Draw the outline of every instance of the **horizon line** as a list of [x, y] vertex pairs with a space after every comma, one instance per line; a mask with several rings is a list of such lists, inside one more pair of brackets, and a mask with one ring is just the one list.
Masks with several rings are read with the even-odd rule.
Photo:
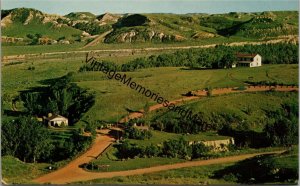
[[274, 10], [256, 11], [233, 11], [218, 13], [199, 12], [191, 12], [183, 13], [165, 12], [117, 12], [109, 11], [103, 12], [99, 14], [98, 13], [96, 14], [90, 11], [71, 11], [68, 13], [64, 14], [56, 13], [52, 13], [41, 10], [36, 8], [30, 7], [16, 7], [14, 8], [2, 9], [1, 11], [5, 10], [22, 9], [22, 8], [27, 9], [33, 9], [39, 11], [43, 12], [42, 13], [58, 15], [64, 16], [69, 14], [72, 13], [91, 13], [95, 15], [101, 15], [109, 13], [112, 14], [173, 14], [177, 15], [196, 14], [207, 14], [211, 15], [216, 14], [221, 14], [238, 13], [254, 13], [273, 12], [299, 12], [299, 10]]
[[3, 0], [1, 3], [3, 9], [23, 8], [30, 7], [49, 14], [54, 14], [65, 15], [71, 12], [89, 12], [95, 14], [109, 12], [118, 14], [135, 13], [152, 13], [189, 14], [203, 13], [208, 14], [221, 14], [233, 12], [241, 12], [246, 13], [270, 11], [299, 11], [299, 0], [220, 0], [84, 0], [21, 0]]

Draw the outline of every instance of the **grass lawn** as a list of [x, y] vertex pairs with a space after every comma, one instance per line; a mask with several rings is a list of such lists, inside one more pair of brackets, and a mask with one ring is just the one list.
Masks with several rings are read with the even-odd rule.
[[[209, 87], [230, 87], [243, 85], [242, 81], [248, 80], [249, 77], [254, 77], [254, 81], [261, 81], [265, 80], [272, 81], [270, 77], [275, 78], [279, 81], [285, 83], [298, 83], [298, 65], [265, 65], [259, 68], [243, 68], [229, 69], [207, 70], [189, 70], [184, 68], [178, 67], [152, 68], [140, 70], [133, 72], [126, 72], [127, 77], [132, 77], [135, 82], [147, 88], [153, 92], [158, 93], [166, 99], [171, 100], [177, 99], [182, 97], [182, 95], [192, 90], [197, 90]], [[88, 89], [96, 93], [96, 104], [87, 112], [85, 116], [97, 120], [103, 120], [109, 122], [113, 122], [117, 121], [129, 113], [125, 109], [138, 110], [144, 107], [147, 102], [152, 106], [155, 102], [134, 90], [115, 80], [109, 80], [102, 72], [85, 72], [81, 73], [76, 73], [74, 77], [75, 82], [80, 86]], [[41, 80], [49, 79], [59, 77], [66, 74], [71, 71], [77, 71], [82, 64], [82, 60], [75, 60], [66, 60], [36, 61], [29, 63], [25, 63], [7, 66], [3, 66], [2, 71], [3, 77], [2, 82], [3, 90], [2, 95], [10, 97], [18, 95], [18, 91], [26, 89], [30, 87], [41, 85]], [[4, 99], [4, 109], [11, 110], [11, 101]], [[36, 70], [28, 70], [29, 66], [34, 66]], [[19, 103], [17, 105], [19, 110], [23, 108]], [[265, 72], [268, 71], [268, 76]]]
[[[204, 114], [209, 118], [214, 117], [212, 114], [214, 113], [225, 114], [227, 113], [234, 116], [241, 118], [244, 122], [248, 124], [250, 130], [253, 130], [258, 132], [262, 131], [267, 121], [267, 116], [266, 111], [275, 111], [280, 108], [283, 103], [294, 100], [298, 100], [298, 92], [253, 92], [251, 93], [242, 93], [222, 95], [210, 97], [205, 97], [191, 103], [187, 104], [183, 106], [186, 110], [189, 109], [196, 113], [200, 112]], [[163, 112], [166, 110], [161, 110], [163, 111], [151, 113], [152, 114], [148, 116], [151, 120], [155, 120], [159, 118], [170, 117], [172, 116], [177, 118], [181, 117], [175, 113], [171, 111]], [[231, 124], [234, 126], [234, 123]]]
[[[127, 77], [132, 77], [135, 82], [147, 88], [153, 92], [158, 93], [167, 100], [174, 100], [182, 97], [182, 95], [192, 90], [197, 90], [209, 87], [231, 87], [244, 85], [242, 81], [246, 80], [251, 76], [255, 77], [255, 81], [259, 81], [270, 80], [270, 76], [276, 76], [281, 82], [288, 83], [298, 83], [298, 65], [285, 65], [284, 69], [282, 65], [266, 65], [262, 67], [254, 69], [247, 68], [235, 69], [205, 70], [185, 70], [179, 67], [155, 68], [145, 69], [134, 72], [126, 72]], [[155, 104], [155, 102], [134, 90], [115, 80], [109, 80], [100, 72], [87, 72], [76, 74], [75, 79], [79, 86], [91, 89], [96, 92], [96, 103], [94, 107], [89, 110], [87, 114], [99, 120], [104, 120], [109, 122], [113, 122], [117, 121], [129, 113], [125, 109], [139, 110], [144, 107], [147, 102], [151, 105]], [[269, 78], [266, 74], [266, 70], [269, 70]], [[235, 77], [234, 79], [229, 77]]]
[[182, 162], [186, 161], [185, 160], [176, 158], [164, 158], [160, 157], [144, 158], [138, 158], [125, 160], [123, 161], [119, 159], [114, 155], [117, 151], [117, 149], [111, 146], [106, 151], [99, 159], [91, 161], [95, 164], [100, 165], [109, 165], [109, 167], [107, 168], [96, 170], [99, 171], [105, 171], [105, 172], [129, 170], [141, 168], [145, 168], [160, 165], [177, 163]]
[[[140, 168], [144, 168], [159, 165], [169, 164], [183, 162], [186, 160], [175, 158], [166, 158], [160, 157], [144, 158], [140, 158], [130, 159], [122, 161], [116, 157], [117, 150], [113, 145], [107, 149], [100, 158], [92, 162], [98, 165], [109, 165], [109, 168], [105, 168], [98, 171], [115, 171], [130, 170]], [[151, 144], [159, 144], [165, 141], [172, 139], [177, 139], [183, 135], [179, 134], [171, 133], [156, 131], [152, 131], [153, 136], [147, 140], [139, 140], [127, 139], [131, 143], [135, 143], [139, 146], [147, 146]], [[229, 137], [224, 136], [219, 136], [214, 132], [207, 132], [202, 134], [192, 135], [184, 135], [185, 139], [189, 141], [196, 140], [208, 140], [225, 139]]]
[[159, 144], [165, 141], [173, 139], [179, 139], [181, 135], [182, 136], [188, 141], [199, 141], [203, 140], [204, 141], [217, 140], [221, 140], [231, 138], [227, 136], [221, 136], [214, 132], [208, 131], [210, 132], [205, 132], [198, 134], [188, 134], [190, 135], [184, 134], [186, 135], [181, 134], [171, 133], [160, 131], [155, 130], [151, 130], [152, 136], [150, 139], [140, 140], [129, 139], [130, 142], [135, 143], [142, 146], [146, 146], [152, 144]]
[[299, 146], [297, 145], [298, 146], [293, 146], [291, 151], [280, 156], [274, 156], [273, 158], [277, 167], [288, 168], [299, 170], [299, 163], [298, 165], [299, 159], [299, 153], [298, 155], [299, 150]]
[[2, 177], [5, 182], [12, 184], [29, 184], [32, 179], [37, 177], [40, 175], [47, 173], [47, 167], [51, 164], [41, 163], [25, 163], [16, 158], [15, 158], [11, 156], [2, 156], [1, 160], [2, 162]]
[[212, 165], [197, 167], [184, 168], [148, 174], [122, 177], [117, 177], [106, 179], [98, 179], [89, 181], [81, 182], [77, 183], [84, 184], [95, 184], [99, 183], [104, 184], [185, 184], [183, 185], [190, 184], [231, 184], [234, 182], [228, 182], [222, 179], [213, 179], [209, 177], [213, 175], [214, 171], [222, 169], [233, 164], [223, 164], [219, 165]]
[[[84, 184], [146, 184], [234, 184], [238, 183], [227, 178], [229, 177], [218, 178], [214, 178], [214, 172], [225, 169], [232, 166], [236, 165], [236, 163], [224, 163], [226, 164], [221, 164], [193, 167], [183, 168], [165, 171], [160, 172], [140, 175], [117, 177], [106, 179], [97, 179], [89, 181], [79, 182], [77, 183]], [[129, 170], [125, 168], [130, 168], [134, 169], [137, 168], [137, 165], [141, 165], [140, 168], [148, 166], [150, 161], [153, 162], [153, 165], [156, 165], [156, 158], [137, 158], [124, 161], [116, 161], [120, 163], [116, 165], [115, 169], [111, 168], [103, 171], [108, 171]], [[299, 151], [294, 150], [291, 154], [296, 157], [293, 160], [289, 159], [290, 154], [284, 155], [276, 155], [273, 157], [280, 157], [283, 162], [281, 165], [285, 168], [284, 163], [286, 161], [288, 166], [297, 167], [298, 155], [294, 153]], [[108, 157], [112, 160], [115, 149], [111, 148], [98, 160], [93, 162], [105, 165], [109, 164], [114, 166], [115, 163], [107, 158]], [[265, 148], [261, 149], [245, 149], [239, 152], [230, 152], [226, 154], [226, 156], [231, 155], [260, 152], [265, 152], [269, 151], [282, 150], [282, 148]], [[166, 160], [160, 160], [164, 165]], [[175, 159], [169, 159], [169, 161], [173, 161]], [[118, 165], [122, 165], [118, 167]]]

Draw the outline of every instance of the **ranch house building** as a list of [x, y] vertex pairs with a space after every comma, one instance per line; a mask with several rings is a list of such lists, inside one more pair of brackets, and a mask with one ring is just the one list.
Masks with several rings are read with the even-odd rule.
[[45, 122], [49, 125], [47, 126], [59, 127], [63, 125], [66, 126], [68, 126], [68, 119], [60, 115], [51, 115], [51, 114], [43, 120], [45, 120]]
[[257, 67], [262, 66], [262, 57], [258, 54], [243, 54], [240, 53], [236, 54], [237, 61], [236, 62], [232, 64], [232, 68], [239, 67]]

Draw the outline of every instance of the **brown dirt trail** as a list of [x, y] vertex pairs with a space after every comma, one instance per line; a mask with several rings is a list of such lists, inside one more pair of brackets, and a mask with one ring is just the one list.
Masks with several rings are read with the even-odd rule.
[[275, 152], [270, 152], [258, 153], [239, 155], [220, 158], [206, 160], [192, 161], [167, 165], [156, 166], [148, 168], [144, 168], [132, 170], [125, 171], [107, 172], [88, 172], [84, 171], [80, 172], [75, 171], [75, 170], [63, 173], [55, 174], [58, 176], [50, 176], [46, 175], [35, 180], [34, 181], [39, 183], [43, 183], [62, 184], [74, 182], [84, 181], [103, 178], [110, 178], [120, 176], [125, 176], [138, 175], [157, 172], [188, 167], [201, 166], [216, 164], [220, 164], [240, 161], [249, 158], [260, 155], [268, 154], [281, 153], [285, 151], [273, 151]]
[[[116, 140], [112, 137], [107, 135], [102, 135], [98, 134], [94, 143], [90, 149], [82, 155], [72, 161], [64, 167], [53, 172], [42, 176], [33, 180], [34, 182], [39, 183], [45, 183], [62, 184], [81, 181], [85, 181], [95, 179], [106, 178], [110, 178], [118, 176], [127, 176], [134, 175], [151, 173], [155, 172], [188, 167], [199, 166], [203, 166], [213, 164], [219, 164], [239, 161], [259, 155], [266, 154], [277, 153], [281, 153], [284, 151], [278, 151], [261, 153], [247, 154], [227, 157], [207, 160], [193, 161], [152, 167], [148, 168], [144, 168], [133, 170], [124, 171], [108, 172], [89, 172], [85, 171], [78, 166], [84, 163], [87, 163], [94, 159], [105, 150], [107, 146], [108, 146]], [[232, 93], [248, 92], [265, 91], [273, 90], [278, 91], [298, 91], [298, 87], [286, 86], [248, 86], [246, 90], [242, 91], [235, 90], [235, 88], [223, 88], [211, 90], [213, 95], [218, 95]], [[197, 96], [184, 97], [170, 102], [176, 104], [191, 100], [198, 99], [208, 94], [204, 90], [194, 91]], [[130, 114], [126, 117], [120, 120], [120, 122], [123, 122], [133, 118], [138, 118], [143, 116], [143, 109], [139, 112], [135, 112]], [[163, 107], [161, 103], [150, 107], [149, 110], [151, 111], [159, 109]], [[109, 131], [104, 131], [107, 133]]]

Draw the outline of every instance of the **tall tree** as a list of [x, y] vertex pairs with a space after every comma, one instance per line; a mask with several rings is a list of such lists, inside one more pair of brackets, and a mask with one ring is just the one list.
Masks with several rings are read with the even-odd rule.
[[32, 162], [36, 162], [36, 160], [40, 160], [47, 159], [50, 155], [53, 147], [50, 140], [50, 134], [48, 130], [39, 122], [34, 118], [22, 117], [15, 120], [7, 121], [3, 122], [2, 127], [2, 151], [4, 155], [11, 155], [19, 158], [25, 162], [27, 161]]

